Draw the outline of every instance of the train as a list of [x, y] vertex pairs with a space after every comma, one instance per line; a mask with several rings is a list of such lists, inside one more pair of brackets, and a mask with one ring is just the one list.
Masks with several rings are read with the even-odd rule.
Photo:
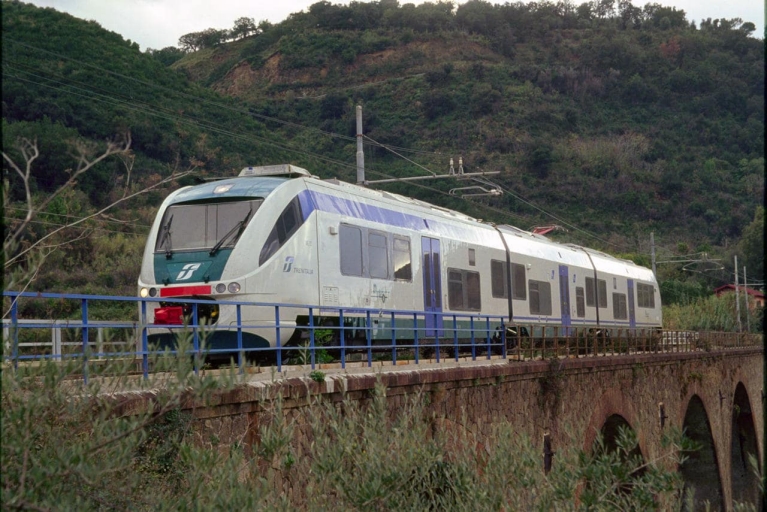
[[[370, 336], [369, 311], [397, 311], [399, 316], [375, 315], [377, 339], [414, 337], [413, 330], [397, 327], [403, 313], [418, 313], [416, 334], [425, 340], [456, 335], [458, 317], [463, 324], [481, 315], [497, 318], [487, 329], [520, 325], [543, 330], [556, 327], [560, 333], [662, 328], [660, 290], [652, 270], [593, 249], [555, 241], [509, 225], [498, 225], [419, 200], [332, 179], [322, 179], [292, 164], [244, 168], [236, 177], [213, 180], [175, 190], [163, 201], [149, 232], [138, 283], [139, 296], [148, 300], [149, 343], [165, 346], [173, 345], [174, 332], [171, 326], [188, 322], [192, 307], [179, 299], [208, 299], [197, 307], [198, 320], [207, 325], [207, 346], [213, 350], [262, 349], [299, 342], [308, 325], [342, 326], [348, 335]], [[311, 320], [307, 308], [294, 305], [315, 305]], [[232, 301], [247, 302], [239, 308]]]

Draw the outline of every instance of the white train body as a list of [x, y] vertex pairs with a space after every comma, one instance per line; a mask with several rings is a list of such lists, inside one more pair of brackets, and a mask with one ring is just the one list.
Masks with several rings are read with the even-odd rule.
[[[583, 247], [554, 243], [546, 238], [508, 226], [495, 226], [421, 201], [332, 180], [321, 180], [294, 166], [248, 168], [238, 177], [180, 189], [165, 200], [150, 231], [138, 286], [142, 297], [191, 298], [318, 306], [326, 314], [337, 317], [339, 308], [433, 312], [442, 315], [426, 315], [423, 336], [439, 336], [452, 315], [496, 315], [519, 325], [616, 328], [661, 328], [661, 306], [658, 286], [650, 269]], [[277, 316], [274, 307], [243, 306], [240, 312], [246, 347], [275, 345]], [[232, 349], [238, 326], [236, 306], [222, 305], [207, 318], [216, 337], [212, 345]], [[285, 344], [307, 308], [279, 307], [280, 343]], [[177, 323], [172, 304], [156, 304], [147, 317], [150, 323]], [[162, 337], [169, 329], [157, 329], [152, 335]]]

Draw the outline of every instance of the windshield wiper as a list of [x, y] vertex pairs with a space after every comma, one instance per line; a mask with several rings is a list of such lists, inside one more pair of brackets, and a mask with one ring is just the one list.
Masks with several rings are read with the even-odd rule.
[[233, 242], [237, 240], [241, 235], [253, 211], [251, 207], [245, 217], [240, 221], [216, 243], [213, 247], [209, 252], [210, 256], [215, 256], [220, 249], [229, 238], [235, 233], [237, 233], [233, 240]]
[[172, 256], [172, 244], [170, 228], [173, 220], [174, 215], [171, 215], [168, 221], [162, 228], [161, 236], [159, 245], [161, 250], [167, 245], [165, 252], [166, 259], [170, 259]]

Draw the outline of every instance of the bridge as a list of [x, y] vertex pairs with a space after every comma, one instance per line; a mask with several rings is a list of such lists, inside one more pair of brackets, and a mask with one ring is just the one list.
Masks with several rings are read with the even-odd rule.
[[[360, 352], [346, 346], [349, 353], [343, 361], [325, 364], [306, 358], [303, 364], [280, 363], [279, 368], [245, 368], [240, 385], [219, 394], [213, 402], [189, 402], [183, 406], [194, 415], [197, 441], [220, 451], [244, 439], [247, 445], [258, 446], [258, 428], [268, 422], [274, 400], [281, 396], [283, 413], [298, 418], [318, 400], [336, 402], [346, 399], [367, 402], [377, 384], [386, 386], [387, 406], [393, 415], [408, 398], [422, 392], [428, 399], [426, 413], [436, 436], [467, 435], [480, 443], [498, 422], [508, 422], [515, 430], [532, 438], [540, 449], [542, 467], [557, 463], [556, 453], [574, 444], [589, 452], [600, 432], [608, 442], [614, 442], [618, 427], [628, 427], [637, 434], [641, 456], [649, 462], [662, 456], [664, 435], [679, 428], [702, 447], [678, 468], [687, 485], [694, 487], [696, 507], [708, 500], [714, 510], [732, 510], [734, 501], [761, 504], [758, 478], [750, 469], [748, 457], [764, 462], [764, 357], [759, 338], [751, 338], [735, 333], [655, 333], [646, 338], [632, 331], [602, 339], [579, 336], [577, 332], [542, 332], [539, 339], [492, 340], [487, 328], [471, 344], [451, 353], [451, 339], [433, 348], [430, 356], [417, 357], [423, 346], [399, 343], [382, 347], [392, 358], [379, 360], [371, 357], [370, 336]], [[103, 353], [85, 348], [96, 330], [110, 327], [107, 323], [92, 321], [82, 311], [78, 320], [67, 323], [65, 329], [76, 330], [83, 353], [70, 352], [67, 357], [82, 357], [84, 364], [109, 356], [124, 356], [130, 352]], [[41, 320], [19, 319], [17, 311], [13, 321], [4, 325], [15, 344], [5, 364], [24, 364], [17, 333], [25, 328], [52, 329], [62, 326]], [[137, 410], [152, 402], [152, 392], [135, 392], [125, 395], [124, 411]], [[138, 339], [149, 326], [139, 320], [112, 324], [133, 330]], [[130, 353], [139, 368], [148, 371], [142, 360], [148, 354], [139, 350]], [[60, 334], [50, 336], [61, 347], [66, 345]], [[296, 437], [310, 435], [305, 423]], [[95, 299], [78, 297], [83, 305]], [[302, 489], [289, 490], [300, 495]]]

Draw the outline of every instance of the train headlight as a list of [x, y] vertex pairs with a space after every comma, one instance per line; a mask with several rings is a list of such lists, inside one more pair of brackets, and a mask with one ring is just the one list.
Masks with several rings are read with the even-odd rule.
[[145, 298], [149, 296], [149, 290], [146, 288], [141, 288], [139, 294], [141, 298]]
[[149, 296], [152, 297], [156, 297], [158, 292], [156, 288], [150, 288], [149, 291]]
[[236, 282], [233, 282], [228, 285], [228, 291], [231, 293], [238, 293], [241, 289], [241, 288], [240, 284]]
[[220, 283], [216, 285], [215, 289], [217, 293], [224, 293], [226, 290], [226, 286], [224, 283]]

